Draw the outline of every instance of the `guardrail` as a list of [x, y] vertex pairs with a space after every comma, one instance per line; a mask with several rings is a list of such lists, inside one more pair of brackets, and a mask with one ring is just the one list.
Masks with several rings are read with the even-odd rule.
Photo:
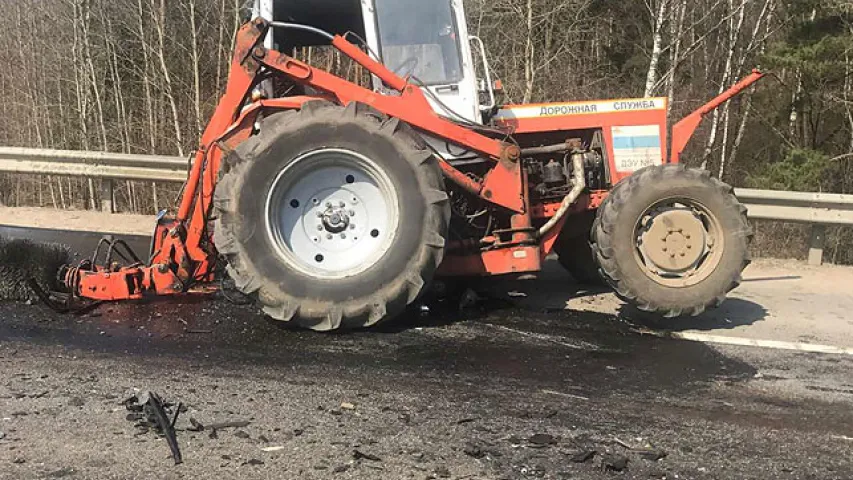
[[[187, 160], [179, 157], [107, 153], [101, 152], [49, 150], [0, 147], [0, 172], [22, 174], [35, 174], [65, 176], [79, 176], [103, 179], [102, 210], [113, 212], [112, 195], [112, 180], [133, 180], [159, 182], [184, 182], [187, 175]], [[853, 226], [853, 195], [849, 195], [742, 189], [737, 189], [736, 194], [747, 207], [751, 219], [811, 224], [812, 228], [809, 250], [809, 263], [817, 265], [822, 263], [826, 225]]]
[[0, 147], [0, 172], [8, 173], [65, 176], [75, 176], [101, 179], [101, 209], [108, 212], [114, 212], [113, 194], [114, 180], [133, 180], [155, 182], [184, 182], [187, 177], [187, 159], [169, 156], [124, 154], [87, 151], [73, 151]]
[[843, 226], [853, 226], [853, 195], [830, 194], [746, 189], [737, 189], [736, 194], [749, 210], [749, 219], [781, 221], [783, 222], [812, 224], [808, 260], [810, 265], [820, 265], [823, 260], [826, 226], [830, 225]]

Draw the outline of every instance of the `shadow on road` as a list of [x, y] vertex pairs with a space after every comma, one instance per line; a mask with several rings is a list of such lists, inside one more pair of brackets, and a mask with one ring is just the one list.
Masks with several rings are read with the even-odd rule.
[[696, 317], [666, 318], [654, 317], [639, 311], [628, 305], [621, 305], [619, 309], [619, 316], [628, 322], [647, 327], [672, 331], [698, 330], [705, 331], [732, 329], [743, 326], [748, 326], [764, 320], [768, 314], [767, 310], [764, 306], [748, 300], [739, 298], [728, 298], [719, 308], [708, 310]]

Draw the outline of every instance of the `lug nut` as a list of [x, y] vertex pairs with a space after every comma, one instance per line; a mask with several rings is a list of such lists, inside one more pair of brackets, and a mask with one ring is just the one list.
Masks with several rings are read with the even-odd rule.
[[324, 228], [322, 224], [320, 224], [317, 226], [317, 230], [319, 231], [322, 231]]
[[668, 250], [668, 248], [667, 247], [663, 247], [662, 250], [663, 252], [667, 252]]
[[680, 255], [681, 257], [685, 257], [686, 255], [686, 253], [685, 252], [681, 252]]
[[333, 238], [332, 234], [327, 234], [327, 239], [330, 240]]
[[317, 213], [317, 217], [320, 218], [322, 218], [324, 214], [322, 213], [324, 212], [318, 211]]
[[354, 224], [350, 224], [350, 230], [354, 230], [356, 229], [356, 225]]
[[325, 208], [331, 208], [332, 206], [331, 202], [326, 202], [325, 206], [327, 207]]
[[346, 206], [345, 202], [341, 201], [340, 202], [339, 204], [340, 208], [345, 208]]
[[341, 239], [346, 239], [346, 235], [345, 233], [341, 233], [340, 235]]

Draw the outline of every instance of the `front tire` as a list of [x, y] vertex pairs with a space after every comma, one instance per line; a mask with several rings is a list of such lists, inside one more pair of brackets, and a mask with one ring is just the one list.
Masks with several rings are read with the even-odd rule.
[[749, 263], [748, 248], [753, 235], [746, 216], [746, 210], [735, 197], [731, 187], [710, 176], [709, 172], [686, 168], [680, 165], [666, 165], [647, 168], [637, 172], [616, 186], [601, 207], [593, 235], [593, 247], [604, 278], [614, 289], [619, 297], [642, 311], [670, 318], [685, 315], [695, 316], [723, 302], [727, 293], [739, 285], [742, 272]]
[[601, 275], [590, 240], [590, 234], [594, 224], [596, 212], [592, 211], [569, 217], [554, 245], [554, 251], [558, 256], [558, 261], [570, 274], [578, 284], [600, 287], [605, 287], [606, 283]]
[[396, 119], [389, 119], [366, 106], [353, 103], [345, 108], [326, 102], [318, 101], [306, 103], [301, 110], [276, 113], [263, 120], [259, 134], [242, 143], [224, 162], [215, 197], [217, 216], [215, 228], [216, 246], [228, 261], [228, 271], [240, 291], [253, 297], [271, 318], [319, 331], [364, 327], [395, 317], [420, 296], [442, 259], [450, 212], [442, 176], [435, 158], [410, 127]]

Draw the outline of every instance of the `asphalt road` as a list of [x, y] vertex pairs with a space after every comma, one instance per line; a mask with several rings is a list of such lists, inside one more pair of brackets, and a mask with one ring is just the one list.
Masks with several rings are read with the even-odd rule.
[[[554, 269], [542, 279], [494, 286], [492, 297], [463, 312], [434, 308], [431, 315], [410, 314], [395, 326], [363, 332], [329, 335], [287, 330], [258, 316], [252, 308], [234, 305], [219, 297], [107, 305], [85, 315], [57, 315], [40, 306], [0, 304], [0, 479], [58, 478], [86, 479], [171, 478], [388, 478], [523, 479], [528, 478], [853, 479], [853, 357], [701, 343], [660, 337], [659, 332], [637, 324], [622, 308], [610, 314], [605, 307], [575, 308], [563, 297], [534, 301], [537, 292], [553, 292], [558, 284], [582, 299], [585, 293]], [[184, 464], [173, 466], [165, 440], [134, 426], [121, 402], [137, 389], [154, 390], [167, 400], [187, 406], [176, 423]], [[719, 318], [730, 320], [751, 311], [749, 323], [761, 324], [761, 310], [783, 318], [767, 296], [752, 294], [748, 311], [736, 305]], [[204, 424], [235, 420], [251, 422], [245, 427], [188, 432], [191, 417]], [[687, 331], [707, 327], [707, 319], [667, 327]], [[620, 472], [607, 467], [624, 457], [629, 461]], [[817, 304], [815, 318], [827, 318]]]

